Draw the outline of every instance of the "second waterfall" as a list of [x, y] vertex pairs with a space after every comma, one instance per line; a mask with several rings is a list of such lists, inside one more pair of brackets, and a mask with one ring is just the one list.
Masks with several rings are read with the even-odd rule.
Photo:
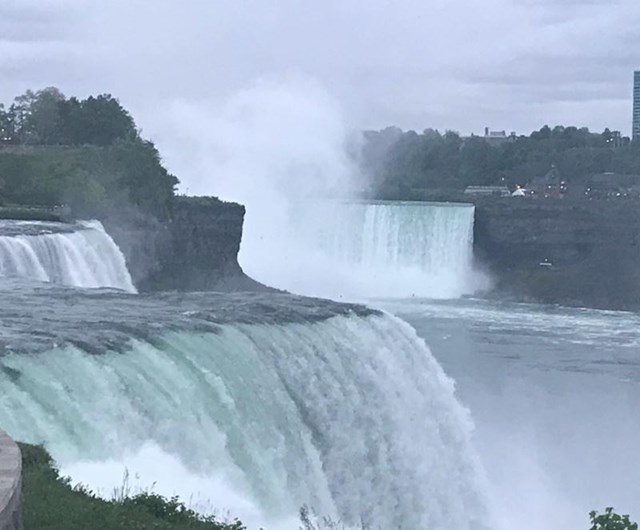
[[465, 204], [392, 202], [378, 201], [374, 202], [309, 202], [298, 204], [281, 217], [287, 221], [269, 233], [254, 228], [249, 217], [240, 257], [246, 271], [264, 282], [302, 294], [331, 297], [335, 299], [372, 297], [408, 297], [453, 298], [472, 293], [483, 287], [487, 280], [473, 268], [473, 238], [474, 206]]

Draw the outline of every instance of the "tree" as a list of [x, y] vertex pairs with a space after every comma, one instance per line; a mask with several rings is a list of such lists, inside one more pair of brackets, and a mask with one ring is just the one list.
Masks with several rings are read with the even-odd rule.
[[102, 146], [110, 145], [119, 139], [135, 138], [137, 133], [134, 121], [127, 111], [120, 105], [118, 101], [109, 94], [94, 97], [90, 97], [81, 104], [82, 111], [84, 115], [85, 135], [89, 143]]
[[598, 515], [596, 511], [593, 511], [589, 513], [591, 524], [590, 530], [638, 530], [638, 524], [629, 520], [629, 515], [621, 515], [614, 513], [612, 507], [608, 507], [603, 514]]
[[116, 140], [121, 139], [135, 138], [137, 134], [135, 123], [133, 119], [117, 100], [110, 95], [106, 94], [95, 97], [92, 96], [82, 101], [72, 98], [60, 104], [60, 112], [62, 119], [62, 135], [65, 144], [74, 145], [94, 145], [105, 146], [113, 144]]
[[[592, 133], [586, 128], [559, 125], [552, 128], [546, 125], [529, 136], [509, 137], [500, 142], [491, 142], [482, 137], [474, 136], [463, 138], [451, 130], [443, 134], [433, 129], [425, 129], [422, 134], [391, 129], [379, 132], [366, 132], [363, 152], [363, 167], [376, 187], [378, 197], [400, 199], [423, 198], [435, 191], [461, 190], [470, 185], [525, 185], [534, 178], [545, 175], [551, 166], [555, 165], [572, 186], [586, 184], [591, 175], [609, 172], [640, 175], [640, 142], [631, 143], [617, 131], [605, 130], [602, 134]], [[393, 130], [393, 136], [386, 133]]]
[[35, 98], [35, 93], [29, 90], [25, 94], [16, 97], [7, 112], [9, 122], [12, 124], [12, 130], [14, 143], [28, 143], [30, 139], [27, 134], [26, 125], [30, 114], [31, 104]]
[[48, 145], [56, 145], [62, 143], [62, 118], [60, 112], [60, 103], [65, 101], [65, 96], [56, 87], [49, 87], [37, 92], [31, 101], [23, 125], [23, 131], [30, 140], [30, 143], [34, 143]]
[[115, 180], [112, 185], [115, 190], [126, 190], [130, 204], [160, 216], [167, 214], [179, 180], [162, 166], [160, 156], [153, 143], [139, 138], [131, 139], [118, 140], [107, 150], [106, 169], [108, 173], [115, 176]]
[[0, 107], [0, 142], [9, 143], [40, 145], [92, 145], [109, 146], [119, 139], [135, 138], [138, 134], [134, 120], [115, 98], [107, 93], [96, 97], [91, 96], [85, 100], [74, 98], [67, 100], [60, 90], [54, 87], [49, 87], [37, 92], [30, 90], [15, 98], [13, 104], [5, 112], [4, 107]]

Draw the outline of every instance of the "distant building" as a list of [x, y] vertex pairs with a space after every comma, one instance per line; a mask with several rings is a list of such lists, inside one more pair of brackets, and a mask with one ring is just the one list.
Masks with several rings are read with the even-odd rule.
[[485, 127], [484, 137], [487, 138], [491, 137], [494, 138], [506, 138], [506, 134], [505, 130], [499, 131], [492, 131], [488, 128], [490, 127]]
[[516, 140], [516, 132], [511, 132], [507, 135], [506, 130], [493, 131], [488, 128], [490, 127], [485, 127], [483, 136], [479, 136], [472, 134], [471, 136], [463, 137], [463, 140], [467, 140], [471, 138], [482, 138], [491, 145], [499, 145], [506, 142]]
[[505, 130], [495, 131], [490, 131], [489, 127], [485, 127], [484, 136], [483, 138], [487, 141], [492, 144], [500, 144], [509, 141], [511, 141], [516, 138], [516, 132], [511, 132], [508, 136]]
[[507, 197], [511, 195], [509, 189], [505, 186], [469, 186], [465, 189], [464, 194], [468, 195], [479, 196], [490, 196]]
[[640, 70], [634, 72], [633, 106], [632, 138], [634, 140], [640, 140]]
[[554, 166], [543, 176], [535, 177], [526, 185], [526, 189], [530, 191], [535, 197], [555, 198], [559, 198], [564, 196], [567, 190], [566, 182], [564, 180], [558, 169]]

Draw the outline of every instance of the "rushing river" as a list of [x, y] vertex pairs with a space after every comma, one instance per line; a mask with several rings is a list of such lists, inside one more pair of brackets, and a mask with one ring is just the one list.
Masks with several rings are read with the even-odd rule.
[[[503, 303], [471, 299], [436, 301], [416, 298], [366, 299], [364, 304], [346, 304], [285, 294], [158, 293], [136, 294], [120, 250], [97, 222], [63, 226], [40, 223], [0, 223], [0, 426], [18, 440], [46, 444], [67, 474], [109, 498], [117, 487], [131, 492], [150, 488], [165, 495], [178, 494], [197, 510], [239, 516], [252, 529], [298, 529], [297, 512], [303, 504], [356, 528], [362, 522], [381, 529], [480, 530], [586, 528], [588, 511], [611, 505], [631, 514], [640, 514], [640, 470], [634, 462], [640, 441], [640, 317], [634, 314]], [[375, 242], [353, 259], [364, 267], [400, 275], [408, 260], [428, 275], [455, 262], [468, 271], [470, 210], [448, 208], [436, 216], [432, 204], [422, 207], [442, 229], [429, 231], [417, 222], [421, 234], [441, 234], [458, 227], [457, 249], [443, 263], [428, 257], [446, 244], [439, 235], [423, 254], [411, 250], [418, 238], [400, 254], [392, 253], [397, 236], [421, 214], [395, 216], [396, 205], [365, 230], [356, 240]], [[394, 282], [376, 274], [371, 289], [383, 282], [383, 294]]]
[[627, 513], [640, 514], [640, 468], [636, 464], [640, 435], [640, 316], [630, 313], [465, 300], [442, 302], [404, 300], [371, 303], [394, 313], [410, 323], [425, 340], [444, 369], [456, 381], [457, 395], [470, 410], [476, 426], [474, 442], [486, 473], [493, 510], [499, 528], [543, 529], [552, 526], [558, 528], [587, 528], [587, 512], [612, 505]]

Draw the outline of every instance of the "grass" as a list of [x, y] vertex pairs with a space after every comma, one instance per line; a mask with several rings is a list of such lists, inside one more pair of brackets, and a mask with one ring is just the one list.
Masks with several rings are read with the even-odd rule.
[[25, 530], [246, 530], [240, 521], [225, 522], [219, 521], [214, 516], [202, 516], [189, 509], [176, 497], [169, 499], [153, 493], [141, 493], [133, 496], [123, 495], [111, 501], [103, 500], [85, 487], [72, 488], [69, 479], [61, 477], [51, 457], [43, 447], [24, 444], [19, 444], [22, 452], [23, 466], [23, 513]]

